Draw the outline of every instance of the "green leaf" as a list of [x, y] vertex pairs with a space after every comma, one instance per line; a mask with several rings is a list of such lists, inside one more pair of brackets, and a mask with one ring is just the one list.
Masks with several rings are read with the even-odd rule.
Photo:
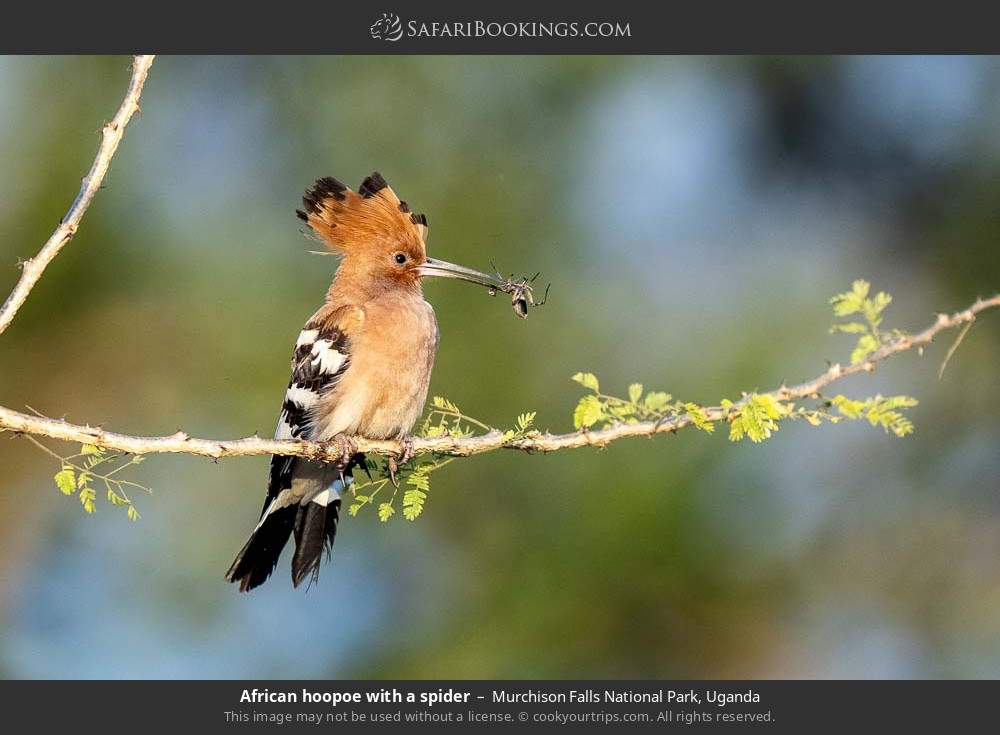
[[387, 502], [383, 502], [378, 507], [378, 517], [381, 522], [387, 522], [392, 517], [395, 512], [395, 509], [391, 503]]
[[714, 432], [715, 426], [708, 418], [703, 409], [695, 403], [686, 403], [684, 407], [691, 418], [693, 424], [699, 429], [709, 433]]
[[85, 444], [87, 443], [81, 445], [81, 454], [86, 455], [99, 455], [103, 453], [100, 448], [92, 444]]
[[133, 522], [137, 520], [141, 517], [137, 510], [133, 505], [129, 505], [127, 513], [129, 520]]
[[629, 386], [628, 390], [629, 400], [634, 403], [638, 403], [643, 393], [643, 385], [639, 383], [634, 383]]
[[95, 509], [95, 505], [94, 501], [96, 497], [96, 492], [91, 488], [87, 487], [80, 490], [79, 499], [86, 513], [93, 513]]
[[904, 395], [900, 395], [883, 398], [877, 395], [876, 399], [877, 405], [883, 410], [890, 410], [900, 408], [908, 408], [917, 406], [920, 402], [912, 397]]
[[887, 433], [891, 432], [897, 436], [902, 437], [912, 433], [914, 429], [913, 423], [897, 409], [905, 409], [918, 405], [917, 400], [905, 395], [886, 397], [880, 395], [861, 401], [839, 395], [830, 400], [843, 416], [849, 419], [865, 419], [873, 426], [881, 426]]
[[857, 345], [851, 354], [851, 364], [857, 364], [866, 360], [868, 356], [875, 352], [879, 346], [877, 339], [872, 334], [864, 334], [858, 341]]
[[866, 299], [863, 304], [863, 310], [866, 318], [873, 327], [877, 327], [882, 322], [882, 312], [891, 302], [891, 296], [884, 292], [878, 292], [873, 299]]
[[76, 490], [76, 480], [73, 468], [65, 466], [54, 475], [55, 484], [60, 491], [65, 495], [70, 495]]
[[665, 408], [672, 398], [671, 394], [664, 392], [649, 392], [646, 396], [643, 402], [643, 406], [647, 411], [656, 412], [660, 412]]
[[730, 429], [729, 440], [733, 442], [741, 441], [746, 435], [745, 425], [741, 416], [737, 416], [730, 424]]
[[630, 403], [621, 403], [613, 401], [602, 404], [603, 410], [614, 419], [623, 420], [634, 415], [637, 409], [637, 405]]
[[865, 409], [865, 402], [849, 399], [842, 395], [836, 395], [831, 401], [832, 405], [836, 407], [841, 414], [850, 419], [859, 419]]
[[901, 437], [905, 436], [913, 432], [914, 427], [911, 421], [907, 418], [900, 415], [890, 422], [886, 427], [893, 432], [896, 436]]
[[881, 426], [887, 433], [891, 431], [897, 436], [902, 437], [913, 432], [913, 423], [906, 417], [894, 409], [907, 408], [917, 405], [917, 400], [908, 396], [896, 396], [885, 398], [877, 396], [869, 400], [869, 405], [866, 417], [872, 426]]
[[853, 282], [851, 291], [836, 295], [830, 299], [835, 316], [847, 316], [861, 311], [871, 285], [866, 281], [860, 279]]
[[433, 396], [432, 402], [434, 407], [440, 409], [453, 413], [461, 413], [457, 405], [449, 400], [441, 396]]
[[869, 298], [870, 285], [865, 281], [859, 280], [854, 283], [851, 291], [834, 296], [831, 300], [836, 316], [845, 316], [861, 312], [868, 324], [855, 321], [833, 325], [830, 329], [831, 333], [848, 333], [861, 335], [851, 355], [851, 364], [857, 364], [863, 362], [882, 345], [882, 334], [879, 329], [883, 319], [883, 312], [892, 300], [890, 295], [882, 291]]
[[106, 494], [107, 499], [111, 504], [116, 506], [120, 506], [128, 504], [127, 500], [116, 493], [109, 487]]
[[587, 373], [577, 372], [572, 378], [572, 380], [595, 392], [599, 392], [599, 382], [596, 376], [592, 373]]
[[847, 323], [835, 324], [830, 327], [830, 333], [849, 333], [862, 334], [867, 333], [868, 328], [865, 324], [858, 322], [849, 322]]
[[414, 520], [422, 513], [426, 495], [425, 491], [418, 489], [412, 489], [406, 491], [403, 496], [403, 514], [406, 519], [410, 521]]
[[735, 417], [730, 422], [730, 441], [739, 441], [745, 436], [755, 443], [762, 442], [778, 430], [778, 421], [790, 412], [789, 406], [778, 401], [770, 395], [751, 394], [746, 399], [744, 404], [739, 408]]
[[603, 406], [597, 396], [593, 395], [589, 395], [581, 398], [574, 412], [573, 419], [575, 429], [586, 428], [592, 426], [603, 417]]
[[350, 505], [348, 509], [349, 514], [353, 517], [357, 515], [360, 510], [363, 506], [363, 503], [355, 502]]
[[421, 467], [407, 477], [406, 483], [415, 487], [423, 491], [429, 491], [429, 478], [425, 471], [421, 471], [425, 468]]

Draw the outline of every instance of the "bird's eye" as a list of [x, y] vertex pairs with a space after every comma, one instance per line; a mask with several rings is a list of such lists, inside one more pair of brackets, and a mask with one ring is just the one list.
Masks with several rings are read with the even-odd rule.
[[394, 255], [394, 259], [397, 264], [402, 264], [406, 262], [407, 258], [405, 254], [400, 252]]

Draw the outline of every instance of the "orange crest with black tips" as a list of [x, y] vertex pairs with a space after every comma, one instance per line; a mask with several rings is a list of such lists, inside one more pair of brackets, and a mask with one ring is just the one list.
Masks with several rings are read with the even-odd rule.
[[401, 201], [380, 173], [375, 172], [363, 180], [356, 193], [333, 177], [320, 178], [303, 196], [304, 210], [296, 210], [297, 216], [305, 222], [327, 246], [346, 255], [361, 253], [367, 250], [398, 246], [407, 249], [418, 249], [423, 254], [428, 230], [426, 215], [413, 213], [405, 201]]

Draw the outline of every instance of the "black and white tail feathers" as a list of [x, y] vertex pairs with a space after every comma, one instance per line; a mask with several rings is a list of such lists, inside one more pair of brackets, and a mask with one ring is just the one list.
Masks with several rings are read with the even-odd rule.
[[[261, 521], [237, 556], [226, 575], [228, 582], [239, 582], [241, 592], [250, 591], [264, 582], [273, 572], [289, 537], [294, 536], [295, 548], [291, 564], [292, 580], [295, 588], [308, 578], [312, 581], [317, 581], [324, 550], [328, 558], [336, 537], [341, 505], [340, 493], [352, 480], [353, 466], [364, 466], [364, 456], [359, 454], [343, 472], [343, 481], [339, 477], [332, 484], [309, 500], [274, 509], [265, 506]], [[331, 472], [340, 472], [331, 467], [318, 468], [319, 477], [329, 477]]]
[[297, 587], [309, 576], [314, 582], [318, 577], [324, 549], [329, 557], [336, 535], [341, 500], [338, 498], [325, 505], [310, 501], [302, 505], [288, 506], [268, 515], [253, 533], [237, 556], [226, 575], [226, 579], [231, 582], [239, 582], [241, 592], [249, 591], [265, 582], [275, 569], [282, 551], [293, 532], [295, 539], [295, 550], [292, 560], [292, 583]]
[[252, 534], [237, 556], [226, 574], [227, 581], [238, 582], [240, 591], [245, 592], [253, 589], [263, 583], [275, 569], [282, 550], [286, 544], [295, 524], [298, 507], [290, 506], [270, 514]]
[[321, 560], [325, 549], [328, 558], [332, 548], [337, 530], [341, 500], [337, 498], [325, 506], [313, 502], [299, 506], [294, 528], [295, 550], [292, 560], [292, 578], [294, 587], [298, 587], [307, 576], [313, 581], [318, 580]]

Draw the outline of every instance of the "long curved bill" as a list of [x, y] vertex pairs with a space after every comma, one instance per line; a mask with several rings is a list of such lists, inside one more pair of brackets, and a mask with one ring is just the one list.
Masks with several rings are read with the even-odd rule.
[[494, 289], [499, 289], [505, 284], [493, 276], [462, 266], [436, 259], [429, 258], [417, 269], [422, 277], [440, 277], [457, 279]]

